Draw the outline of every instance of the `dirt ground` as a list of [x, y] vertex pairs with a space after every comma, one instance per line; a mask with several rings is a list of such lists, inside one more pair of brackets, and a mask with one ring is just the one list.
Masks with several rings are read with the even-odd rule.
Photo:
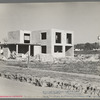
[[89, 95], [85, 95], [78, 92], [68, 91], [55, 88], [42, 87], [38, 87], [27, 83], [23, 83], [16, 81], [11, 80], [3, 78], [0, 78], [0, 98], [2, 95], [2, 98], [8, 97], [9, 98], [14, 98], [12, 97], [19, 98], [49, 98], [47, 97], [52, 98], [67, 98], [65, 97], [69, 98], [73, 98], [77, 97], [82, 98], [80, 97], [84, 98], [87, 98], [88, 96]]
[[[38, 63], [34, 64], [37, 66], [32, 65], [33, 66], [29, 68], [18, 66], [19, 65], [14, 66], [9, 65], [8, 63], [4, 61], [0, 61], [0, 72], [6, 73], [7, 72], [13, 73], [15, 74], [19, 73], [27, 75], [30, 75], [42, 78], [43, 77], [48, 77], [48, 76], [52, 78], [60, 79], [64, 81], [72, 81], [80, 83], [89, 83], [94, 84], [98, 86], [100, 82], [100, 78], [99, 74], [93, 74], [96, 70], [95, 71], [88, 74], [88, 71], [86, 72], [85, 69], [87, 66], [84, 67], [81, 63], [80, 62], [75, 65], [73, 63], [67, 64], [56, 64], [56, 66], [52, 65], [50, 67], [50, 64]], [[18, 95], [22, 94], [23, 97], [35, 97], [37, 93], [38, 95], [40, 92], [40, 97], [53, 97], [57, 98], [57, 96], [62, 98], [75, 97], [73, 98], [81, 97], [85, 97], [85, 98], [89, 97], [93, 98], [90, 95], [77, 92], [73, 91], [67, 91], [62, 89], [58, 89], [46, 87], [39, 87], [26, 83], [23, 82], [21, 83], [17, 81], [14, 81], [6, 79], [0, 78], [1, 82], [0, 83], [0, 91], [4, 91], [5, 92], [0, 92], [1, 93], [0, 95]], [[88, 70], [91, 69], [90, 67], [91, 64], [93, 69], [95, 66], [99, 66], [100, 62], [97, 63], [89, 62], [90, 65], [89, 64]], [[64, 92], [59, 92], [62, 94], [58, 95], [59, 93], [55, 95], [54, 94], [54, 93], [57, 91], [66, 91], [63, 93]], [[79, 69], [78, 71], [79, 65], [81, 69], [82, 68], [83, 73], [80, 72], [80, 71]], [[65, 68], [69, 70], [65, 70], [63, 69], [64, 67], [65, 66], [67, 67]], [[57, 67], [61, 69], [62, 66], [62, 68], [62, 70], [57, 70]], [[68, 71], [71, 69], [73, 69], [73, 71]], [[74, 70], [75, 67], [76, 67], [77, 70]], [[87, 62], [84, 64], [87, 65]], [[10, 91], [9, 93], [6, 91]], [[86, 73], [87, 74], [84, 74], [84, 72]], [[77, 64], [78, 66], [78, 67], [76, 66]], [[61, 65], [65, 65], [64, 66], [63, 66]], [[18, 91], [21, 90], [20, 92]], [[11, 93], [13, 94], [8, 94]], [[32, 64], [31, 62], [30, 66], [31, 64]], [[81, 67], [83, 66], [83, 68]], [[44, 94], [43, 92], [44, 90]], [[47, 65], [49, 66], [46, 66]], [[22, 85], [24, 86], [21, 86]], [[19, 89], [20, 88], [22, 89]], [[36, 90], [38, 91], [35, 91]], [[53, 93], [52, 92], [53, 90]]]

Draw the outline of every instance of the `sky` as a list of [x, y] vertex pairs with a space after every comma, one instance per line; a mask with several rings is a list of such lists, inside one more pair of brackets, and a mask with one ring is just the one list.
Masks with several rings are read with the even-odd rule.
[[55, 2], [51, 3], [7, 3], [0, 3], [0, 41], [1, 41], [5, 38], [7, 38], [7, 34], [9, 31], [24, 30], [28, 30], [32, 31], [36, 30], [49, 29], [53, 28], [58, 29], [65, 30], [69, 30], [74, 32], [74, 42], [75, 44], [80, 43], [85, 43], [89, 42], [91, 43], [98, 42], [97, 37], [99, 34], [100, 36], [100, 2]]

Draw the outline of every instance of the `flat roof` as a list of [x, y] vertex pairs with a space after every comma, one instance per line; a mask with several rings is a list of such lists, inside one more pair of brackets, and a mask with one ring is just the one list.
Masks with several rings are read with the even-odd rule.
[[36, 44], [28, 43], [0, 43], [0, 46], [5, 45], [30, 45], [41, 46], [40, 44]]

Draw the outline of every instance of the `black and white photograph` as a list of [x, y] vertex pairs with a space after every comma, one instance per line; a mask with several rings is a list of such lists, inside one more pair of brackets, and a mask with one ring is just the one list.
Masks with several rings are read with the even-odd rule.
[[100, 2], [37, 2], [33, 3], [0, 3], [0, 98], [89, 98], [91, 99], [96, 98], [100, 98]]

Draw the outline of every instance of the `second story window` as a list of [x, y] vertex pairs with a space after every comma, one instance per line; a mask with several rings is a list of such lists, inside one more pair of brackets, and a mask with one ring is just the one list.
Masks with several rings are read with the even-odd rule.
[[44, 40], [47, 38], [46, 33], [47, 32], [43, 32], [42, 34], [41, 32], [41, 39]]
[[55, 42], [57, 43], [61, 43], [61, 33], [60, 32], [56, 32], [55, 37]]
[[26, 33], [24, 33], [24, 43], [30, 43], [30, 34]]
[[72, 42], [72, 34], [71, 33], [67, 33], [67, 35], [66, 39], [68, 44], [71, 44]]

